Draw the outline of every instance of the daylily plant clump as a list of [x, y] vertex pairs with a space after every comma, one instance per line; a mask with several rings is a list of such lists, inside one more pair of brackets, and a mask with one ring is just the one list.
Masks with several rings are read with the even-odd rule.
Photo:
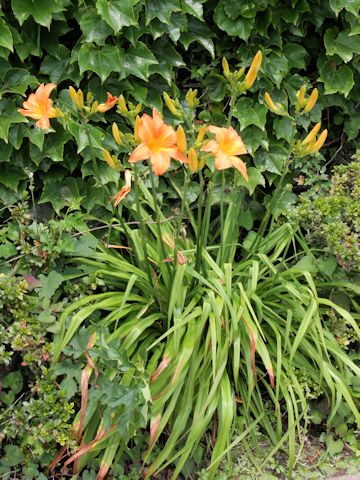
[[[132, 275], [125, 288], [130, 294], [133, 284], [141, 280], [150, 294], [150, 301], [133, 319], [129, 310], [129, 321], [143, 325], [140, 318], [150, 309], [150, 325], [158, 324], [145, 351], [153, 340], [160, 345], [158, 356], [154, 354], [148, 385], [151, 394], [152, 410], [150, 416], [150, 450], [161, 433], [167, 426], [174, 403], [183, 385], [192, 390], [194, 385], [185, 368], [193, 351], [199, 350], [189, 375], [197, 378], [196, 362], [204, 360], [201, 366], [208, 382], [213, 378], [214, 386], [208, 385], [196, 401], [206, 403], [209, 413], [190, 402], [184, 411], [193, 417], [205, 415], [193, 446], [209, 426], [214, 412], [218, 410], [221, 423], [227, 416], [226, 424], [213, 453], [212, 479], [228, 441], [233, 419], [233, 387], [239, 395], [239, 360], [240, 342], [250, 342], [246, 352], [251, 389], [256, 383], [255, 352], [262, 357], [271, 390], [275, 385], [274, 370], [260, 332], [252, 321], [253, 312], [243, 320], [240, 314], [248, 308], [230, 280], [239, 242], [240, 222], [246, 190], [252, 193], [251, 180], [256, 170], [250, 163], [247, 149], [234, 121], [234, 110], [237, 99], [253, 86], [261, 69], [262, 53], [257, 52], [246, 74], [244, 68], [232, 72], [225, 58], [222, 63], [224, 77], [228, 83], [229, 99], [227, 120], [224, 125], [207, 124], [197, 118], [197, 108], [200, 103], [196, 90], [189, 89], [183, 100], [173, 99], [165, 92], [163, 96], [165, 105], [172, 116], [167, 122], [157, 108], [144, 112], [141, 104], [134, 105], [123, 97], [108, 92], [106, 101], [100, 103], [91, 96], [70, 86], [68, 101], [55, 108], [50, 96], [55, 84], [41, 85], [25, 102], [19, 113], [37, 120], [36, 126], [44, 130], [50, 130], [50, 119], [58, 119], [65, 129], [74, 121], [87, 135], [89, 123], [110, 110], [113, 118], [115, 106], [121, 118], [118, 123], [113, 121], [107, 132], [107, 146], [87, 144], [93, 161], [93, 171], [96, 179], [98, 161], [105, 162], [113, 171], [124, 173], [125, 183], [111, 199], [114, 206], [114, 216], [122, 227], [120, 235], [126, 237], [127, 245], [115, 245], [108, 241], [106, 249], [115, 248], [132, 254], [121, 258], [118, 264], [138, 273]], [[291, 158], [316, 154], [326, 140], [327, 130], [319, 134], [321, 126], [318, 122], [306, 136], [297, 132], [295, 118], [309, 113], [317, 100], [317, 89], [306, 99], [306, 90], [303, 86], [298, 92], [297, 103], [287, 109], [273, 100], [268, 92], [264, 97], [264, 102], [272, 112], [295, 122], [288, 162], [284, 164], [282, 174], [273, 198], [276, 202]], [[74, 472], [79, 470], [78, 458], [86, 455], [106, 437], [116, 434], [117, 424], [106, 430], [101, 419], [92, 433], [81, 435], [88, 427], [84, 422], [86, 405], [83, 401], [81, 413], [82, 422], [76, 422], [79, 447], [64, 464], [74, 463]], [[206, 308], [201, 303], [203, 293], [194, 295], [187, 324], [182, 325], [180, 312], [190, 291], [199, 293], [207, 284], [206, 270], [221, 276], [221, 282], [216, 284], [216, 296], [209, 295]], [[174, 190], [179, 201], [176, 205], [177, 211], [170, 219], [161, 211], [156, 186], [161, 184], [161, 176]], [[148, 471], [146, 479], [165, 464], [166, 456], [172, 457], [178, 437], [173, 442], [169, 440], [164, 451]], [[110, 441], [110, 449], [106, 451], [97, 480], [105, 478], [116, 451]], [[56, 361], [72, 336], [65, 331], [65, 316], [58, 349], [54, 356]], [[263, 240], [262, 236], [268, 227], [269, 214], [261, 220], [258, 238], [252, 245], [254, 252]], [[187, 195], [189, 184], [198, 182], [197, 202], [190, 206]], [[124, 346], [139, 341], [146, 326], [134, 330], [133, 339], [124, 336]], [[120, 204], [131, 191], [133, 179], [136, 202]], [[175, 479], [190, 452], [185, 450], [174, 474]], [[225, 202], [227, 182], [231, 182], [232, 197]], [[243, 273], [246, 280], [256, 273], [257, 259], [249, 273]], [[93, 371], [93, 367], [83, 375], [85, 388]], [[214, 366], [219, 361], [221, 365], [221, 380]], [[138, 162], [149, 161], [150, 168], [139, 167]], [[206, 336], [209, 348], [200, 349]], [[195, 321], [191, 316], [193, 311], [200, 315]], [[179, 173], [180, 183], [172, 182]], [[121, 299], [120, 311], [127, 302]], [[223, 325], [229, 337], [224, 339]], [[106, 252], [104, 258], [115, 259]], [[228, 303], [224, 304], [225, 295], [229, 295]], [[233, 169], [233, 174], [227, 174], [226, 169]], [[221, 346], [217, 351], [216, 336]], [[123, 273], [112, 272], [116, 278]], [[241, 298], [242, 306], [236, 313]], [[210, 317], [210, 329], [206, 315]], [[211, 404], [207, 403], [211, 392]]]

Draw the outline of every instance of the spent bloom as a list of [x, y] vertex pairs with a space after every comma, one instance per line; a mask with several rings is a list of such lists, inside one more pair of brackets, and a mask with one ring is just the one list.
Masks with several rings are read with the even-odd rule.
[[117, 194], [113, 197], [112, 198], [114, 201], [114, 206], [116, 207], [131, 190], [131, 178], [132, 180], [131, 174], [131, 170], [127, 169], [125, 171], [125, 183], [124, 185]]
[[135, 149], [130, 156], [129, 161], [131, 163], [149, 159], [154, 173], [159, 176], [165, 173], [170, 166], [171, 158], [187, 163], [188, 161], [185, 155], [179, 149], [177, 143], [177, 137], [176, 133], [172, 127], [164, 123], [160, 113], [154, 108], [152, 117], [145, 113], [138, 121], [136, 127], [136, 136], [141, 143]]
[[58, 114], [57, 110], [53, 106], [53, 101], [49, 97], [52, 90], [57, 87], [54, 83], [50, 83], [46, 85], [43, 82], [37, 89], [35, 93], [31, 93], [26, 101], [24, 101], [23, 106], [24, 108], [18, 110], [22, 115], [38, 120], [36, 123], [37, 127], [45, 130], [50, 128], [50, 118], [56, 118]]
[[208, 141], [201, 149], [201, 151], [210, 152], [215, 158], [215, 167], [217, 170], [221, 170], [233, 167], [239, 170], [245, 179], [248, 180], [248, 176], [245, 163], [237, 156], [245, 154], [248, 152], [241, 138], [235, 130], [232, 127], [226, 128], [211, 126], [207, 129], [215, 135], [215, 140]]
[[114, 107], [118, 100], [118, 97], [114, 96], [109, 92], [107, 92], [107, 99], [105, 103], [101, 103], [97, 106], [96, 111], [102, 113], [107, 111]]

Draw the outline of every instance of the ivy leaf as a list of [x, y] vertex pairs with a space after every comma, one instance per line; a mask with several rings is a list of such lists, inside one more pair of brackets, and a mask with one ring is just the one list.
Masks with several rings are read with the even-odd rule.
[[159, 63], [153, 54], [145, 44], [141, 42], [137, 42], [136, 46], [128, 49], [126, 54], [124, 58], [124, 62], [123, 67], [128, 75], [134, 75], [143, 80], [147, 80], [149, 73], [149, 66]]
[[81, 74], [89, 70], [95, 72], [100, 78], [103, 83], [110, 74], [110, 73], [115, 72], [121, 73], [123, 70], [123, 52], [119, 47], [111, 45], [105, 45], [101, 47], [94, 45], [95, 44], [84, 43], [79, 50], [78, 60]]
[[112, 34], [112, 29], [100, 16], [95, 9], [88, 9], [81, 17], [79, 23], [84, 37], [82, 41], [90, 43], [94, 42], [99, 45], [105, 45], [105, 41], [108, 36]]
[[250, 167], [248, 168], [247, 169], [248, 177], [248, 181], [247, 181], [242, 177], [241, 176], [240, 182], [242, 185], [248, 189], [250, 195], [252, 195], [255, 190], [255, 188], [259, 185], [265, 186], [265, 179], [263, 175], [261, 174], [260, 170], [254, 167]]
[[253, 155], [258, 148], [261, 147], [266, 150], [268, 150], [269, 146], [266, 130], [262, 130], [255, 126], [250, 126], [241, 131], [241, 136], [247, 149], [249, 153]]
[[290, 143], [293, 137], [294, 132], [295, 128], [293, 124], [291, 119], [284, 117], [279, 117], [277, 116], [274, 120], [273, 124], [273, 128], [277, 139], [284, 139], [289, 143]]
[[288, 156], [288, 150], [284, 147], [280, 145], [272, 145], [268, 152], [261, 151], [256, 153], [254, 159], [255, 164], [258, 169], [262, 172], [266, 171], [280, 175], [283, 168], [284, 163]]
[[214, 35], [213, 33], [206, 24], [191, 16], [188, 21], [188, 32], [183, 32], [180, 38], [180, 40], [186, 50], [187, 50], [190, 44], [195, 41], [205, 48], [210, 54], [213, 59], [215, 58], [215, 51], [214, 44], [211, 37]]
[[93, 148], [102, 150], [104, 147], [103, 143], [105, 135], [103, 130], [98, 129], [98, 128], [91, 125], [79, 125], [74, 122], [69, 124], [68, 129], [75, 138], [78, 147], [77, 152], [78, 153], [82, 152], [88, 146]]
[[217, 74], [210, 74], [206, 79], [206, 83], [208, 90], [208, 94], [211, 100], [215, 102], [218, 102], [223, 100], [225, 96], [226, 91], [227, 83], [226, 79], [221, 75]]
[[51, 82], [58, 84], [62, 81], [70, 79], [77, 84], [80, 80], [80, 76], [78, 68], [76, 63], [71, 63], [71, 55], [69, 50], [63, 45], [59, 45], [59, 48], [56, 57], [51, 55], [47, 55], [44, 59], [42, 63], [40, 68], [40, 72], [49, 75]]
[[14, 123], [26, 123], [27, 121], [24, 116], [18, 113], [17, 109], [10, 99], [4, 99], [0, 101], [0, 138], [4, 140], [7, 144], [8, 140], [8, 134], [10, 125]]
[[257, 102], [254, 103], [251, 99], [244, 97], [238, 101], [236, 105], [236, 109], [234, 115], [239, 121], [242, 130], [250, 125], [254, 125], [261, 129], [261, 130], [265, 130], [266, 117], [267, 113], [267, 107], [264, 105]]
[[326, 49], [326, 53], [330, 56], [337, 54], [342, 58], [345, 63], [347, 63], [352, 59], [354, 54], [360, 53], [360, 37], [356, 35], [351, 35], [349, 30], [341, 31], [337, 36], [338, 30], [335, 26], [326, 30], [324, 37], [324, 42]]
[[13, 12], [20, 25], [21, 26], [28, 17], [31, 16], [34, 18], [35, 22], [49, 29], [52, 19], [53, 14], [61, 12], [65, 9], [61, 1], [57, 0], [47, 1], [49, 0], [11, 0], [11, 4]]
[[283, 79], [289, 71], [289, 64], [287, 59], [285, 55], [276, 54], [272, 54], [267, 57], [265, 67], [265, 75], [279, 88]]
[[344, 94], [346, 98], [354, 86], [354, 81], [352, 69], [346, 65], [337, 66], [336, 62], [333, 60], [329, 60], [323, 55], [318, 62], [318, 67], [320, 74], [319, 81], [324, 83], [325, 89], [325, 94], [331, 94], [339, 92]]
[[225, 4], [224, 0], [221, 0], [217, 5], [215, 9], [214, 16], [214, 20], [218, 27], [229, 35], [238, 37], [246, 41], [247, 41], [250, 35], [255, 21], [255, 17], [250, 18], [238, 17], [234, 19], [228, 16], [225, 10]]
[[146, 20], [146, 25], [149, 25], [152, 19], [157, 18], [162, 22], [166, 24], [170, 24], [170, 19], [172, 12], [176, 12], [181, 10], [180, 5], [178, 0], [146, 0], [146, 8], [145, 12]]
[[13, 52], [13, 38], [10, 30], [6, 24], [3, 18], [0, 18], [0, 46], [1, 46]]
[[167, 26], [167, 28], [170, 38], [176, 43], [179, 39], [182, 32], [186, 32], [188, 29], [188, 24], [186, 15], [183, 15], [179, 13], [173, 13], [171, 17], [170, 22]]
[[52, 179], [49, 180], [44, 183], [43, 191], [39, 203], [51, 203], [56, 213], [60, 214], [61, 209], [65, 207], [73, 204], [77, 204], [81, 198], [80, 194], [77, 180], [81, 182], [81, 179], [77, 179], [69, 177], [62, 180], [60, 184], [56, 180]]
[[17, 93], [21, 95], [24, 95], [29, 85], [37, 85], [38, 83], [37, 79], [28, 72], [28, 70], [18, 68], [8, 69], [3, 78], [2, 85], [0, 89], [0, 99], [4, 93]]
[[4, 240], [0, 245], [0, 257], [6, 259], [7, 259], [16, 255], [18, 252], [16, 248], [13, 243], [7, 240]]
[[17, 191], [20, 180], [27, 178], [27, 176], [21, 169], [12, 167], [13, 166], [7, 166], [2, 172], [0, 176], [0, 183], [1, 183], [7, 187], [15, 191]]
[[168, 40], [164, 35], [163, 37], [155, 42], [152, 46], [152, 52], [156, 54], [160, 60], [160, 63], [151, 65], [149, 67], [149, 75], [157, 73], [163, 77], [167, 81], [169, 85], [171, 84], [173, 68], [174, 67], [178, 68], [184, 65], [184, 63], [181, 56], [171, 44]]
[[137, 25], [137, 12], [135, 12], [134, 7], [138, 2], [140, 0], [97, 0], [96, 5], [97, 10], [99, 14], [106, 23], [111, 26], [115, 33], [117, 33], [124, 27], [128, 26]]
[[359, 35], [360, 33], [360, 16], [358, 15], [355, 16], [348, 12], [346, 12], [345, 17], [345, 18], [350, 25], [350, 32], [349, 34], [350, 36], [355, 35]]
[[200, 20], [203, 20], [203, 8], [202, 3], [203, 3], [207, 0], [183, 0], [181, 5], [183, 14], [184, 13], [186, 13], [196, 17]]
[[331, 0], [329, 1], [330, 7], [335, 13], [337, 17], [339, 13], [344, 8], [348, 11], [357, 16], [359, 15], [360, 5], [360, 1], [358, 0]]
[[288, 67], [290, 71], [292, 68], [301, 69], [305, 69], [305, 59], [308, 55], [304, 47], [298, 44], [292, 43], [287, 43], [284, 47], [284, 54], [288, 61]]
[[349, 140], [355, 139], [358, 136], [360, 128], [360, 112], [353, 112], [352, 115], [345, 120], [345, 126], [344, 130], [347, 135]]

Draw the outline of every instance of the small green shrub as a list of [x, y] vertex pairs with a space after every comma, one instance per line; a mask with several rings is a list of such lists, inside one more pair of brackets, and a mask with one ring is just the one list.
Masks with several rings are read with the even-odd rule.
[[335, 166], [328, 191], [312, 189], [299, 197], [300, 203], [296, 210], [296, 215], [306, 232], [306, 237], [310, 244], [321, 248], [325, 248], [327, 252], [334, 255], [339, 265], [349, 272], [360, 272], [360, 158], [348, 164]]

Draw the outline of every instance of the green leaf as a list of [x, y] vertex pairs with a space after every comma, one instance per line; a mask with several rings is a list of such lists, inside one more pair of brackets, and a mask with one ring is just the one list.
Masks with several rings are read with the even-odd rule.
[[344, 447], [344, 443], [341, 439], [335, 440], [332, 434], [328, 434], [326, 437], [327, 454], [332, 455], [336, 455], [342, 452]]
[[114, 72], [122, 73], [124, 68], [123, 61], [123, 52], [119, 47], [111, 45], [106, 45], [101, 47], [93, 44], [84, 43], [79, 50], [78, 60], [81, 74], [89, 70], [94, 72], [100, 77], [102, 84], [111, 73]]
[[21, 391], [23, 387], [23, 378], [20, 371], [18, 370], [16, 371], [8, 373], [3, 379], [2, 382], [2, 387], [5, 388], [10, 388], [15, 395], [21, 392]]
[[98, 128], [91, 125], [79, 125], [74, 122], [69, 123], [68, 129], [70, 133], [74, 136], [78, 146], [77, 153], [81, 152], [87, 147], [89, 147], [102, 150], [104, 147], [104, 138], [105, 136], [104, 131]]
[[325, 94], [331, 94], [339, 92], [344, 94], [346, 98], [354, 86], [354, 81], [352, 69], [346, 65], [337, 66], [335, 60], [329, 60], [323, 55], [318, 62], [318, 67], [320, 74], [319, 81], [324, 83], [325, 89]]
[[42, 194], [39, 203], [51, 203], [56, 213], [60, 214], [61, 209], [65, 207], [73, 204], [77, 204], [81, 198], [79, 191], [78, 182], [81, 182], [81, 179], [77, 179], [69, 177], [61, 181], [60, 183], [55, 180], [49, 180], [45, 181]]
[[289, 143], [290, 143], [293, 137], [295, 129], [295, 127], [292, 120], [288, 118], [284, 117], [279, 117], [277, 116], [274, 120], [273, 124], [273, 128], [277, 139], [284, 139]]
[[288, 62], [288, 67], [290, 71], [292, 68], [301, 69], [305, 69], [306, 63], [305, 65], [305, 60], [308, 55], [304, 47], [298, 44], [292, 43], [287, 43], [284, 47], [284, 54]]
[[256, 166], [261, 172], [266, 171], [278, 174], [280, 175], [283, 169], [284, 163], [288, 156], [288, 150], [280, 145], [272, 145], [268, 152], [261, 151], [256, 153], [254, 160]]
[[275, 54], [271, 54], [266, 58], [266, 62], [264, 68], [264, 72], [267, 77], [279, 88], [283, 79], [287, 74], [289, 70], [289, 64], [288, 60], [285, 55]]
[[216, 74], [210, 74], [206, 79], [206, 85], [208, 89], [208, 94], [211, 100], [215, 102], [219, 102], [223, 100], [225, 96], [226, 92], [227, 85], [227, 81], [222, 75]]
[[196, 18], [190, 17], [188, 20], [188, 32], [184, 32], [181, 34], [180, 41], [183, 45], [186, 50], [188, 49], [190, 44], [194, 42], [198, 43], [209, 52], [212, 58], [215, 58], [215, 53], [214, 44], [211, 37], [214, 35], [213, 33], [205, 23], [200, 21]]
[[344, 128], [344, 130], [349, 140], [353, 140], [354, 139], [358, 136], [360, 128], [360, 112], [353, 112], [351, 116], [345, 119]]
[[128, 26], [137, 25], [137, 13], [134, 9], [134, 7], [138, 2], [140, 0], [97, 0], [96, 5], [97, 10], [102, 19], [106, 22], [111, 26], [115, 33], [117, 33], [124, 27]]
[[54, 294], [65, 278], [57, 272], [53, 270], [47, 276], [40, 274], [39, 279], [41, 283], [41, 287], [37, 289], [38, 294], [41, 299], [51, 299]]
[[0, 257], [6, 259], [7, 259], [16, 255], [18, 251], [17, 250], [13, 243], [12, 243], [7, 240], [6, 241], [2, 241], [2, 242], [0, 245]]
[[18, 21], [21, 26], [30, 15], [34, 18], [35, 22], [49, 29], [52, 19], [53, 14], [61, 12], [65, 10], [65, 8], [60, 0], [54, 0], [50, 1], [46, 0], [11, 0], [11, 4], [13, 12]]
[[141, 42], [137, 42], [136, 46], [128, 49], [124, 58], [124, 62], [123, 67], [125, 71], [128, 75], [134, 75], [143, 80], [147, 80], [149, 75], [149, 69], [150, 65], [158, 64], [159, 63], [153, 54], [145, 44]]
[[326, 30], [324, 37], [324, 42], [326, 49], [326, 53], [330, 56], [338, 54], [346, 64], [352, 59], [354, 54], [360, 54], [360, 37], [356, 35], [351, 35], [350, 30], [346, 30], [342, 31], [338, 34], [338, 29], [335, 27]]
[[3, 78], [2, 85], [0, 89], [0, 99], [4, 93], [17, 93], [24, 96], [29, 85], [37, 85], [38, 83], [37, 79], [28, 72], [28, 70], [18, 68], [14, 68], [7, 71]]
[[203, 8], [202, 3], [206, 2], [204, 0], [182, 0], [181, 4], [181, 8], [183, 13], [186, 13], [196, 17], [200, 20], [203, 20]]
[[160, 63], [151, 65], [149, 67], [149, 76], [153, 74], [157, 73], [163, 77], [170, 85], [173, 77], [173, 67], [178, 68], [185, 65], [180, 55], [177, 51], [168, 40], [167, 36], [162, 36], [164, 37], [158, 40], [153, 44], [151, 49], [154, 54], [160, 59]]
[[355, 35], [359, 35], [360, 33], [360, 16], [351, 14], [352, 13], [346, 12], [345, 17], [345, 18], [350, 25], [350, 32], [349, 34], [350, 36]]
[[265, 179], [264, 177], [258, 169], [254, 167], [248, 167], [247, 170], [249, 178], [247, 182], [242, 176], [239, 182], [248, 189], [250, 195], [252, 195], [255, 190], [255, 188], [259, 185], [265, 186]]
[[56, 56], [46, 55], [42, 63], [40, 68], [40, 72], [49, 76], [50, 77], [50, 81], [57, 84], [65, 80], [71, 79], [72, 82], [79, 83], [80, 81], [80, 75], [77, 63], [71, 61], [71, 54], [69, 50], [63, 45], [59, 45], [58, 51]]
[[113, 30], [98, 14], [95, 9], [89, 9], [82, 14], [79, 21], [82, 32], [84, 37], [83, 42], [93, 43], [93, 42], [99, 45], [105, 45], [105, 41], [108, 36], [112, 34]]
[[3, 18], [0, 18], [0, 46], [1, 46], [13, 52], [13, 38], [10, 30], [6, 24]]
[[24, 456], [21, 450], [18, 446], [14, 445], [7, 445], [4, 447], [5, 455], [2, 456], [1, 460], [1, 464], [7, 467], [12, 467], [17, 465], [23, 462], [24, 458]]
[[360, 5], [360, 0], [331, 0], [329, 1], [330, 7], [337, 15], [338, 15], [341, 10], [345, 8], [348, 11], [357, 16], [359, 15]]
[[241, 132], [241, 136], [243, 140], [248, 151], [253, 155], [258, 148], [261, 147], [266, 150], [268, 150], [269, 146], [266, 129], [262, 130], [255, 126], [250, 126], [245, 129]]
[[177, 12], [181, 10], [180, 5], [178, 0], [146, 0], [146, 25], [149, 25], [152, 19], [157, 18], [162, 22], [169, 25], [172, 12]]
[[27, 121], [25, 117], [18, 113], [17, 109], [10, 99], [4, 99], [0, 101], [0, 139], [3, 139], [7, 144], [8, 140], [8, 134], [10, 125], [14, 123], [26, 123]]
[[236, 104], [236, 110], [234, 111], [234, 115], [239, 121], [242, 130], [250, 125], [254, 125], [261, 129], [261, 130], [265, 130], [266, 117], [267, 113], [267, 107], [263, 104], [261, 104], [246, 97], [242, 97]]
[[235, 19], [228, 16], [225, 10], [226, 1], [220, 0], [215, 9], [214, 16], [214, 20], [218, 27], [229, 35], [238, 37], [246, 41], [247, 41], [250, 35], [255, 21], [255, 17], [249, 18], [239, 17]]

